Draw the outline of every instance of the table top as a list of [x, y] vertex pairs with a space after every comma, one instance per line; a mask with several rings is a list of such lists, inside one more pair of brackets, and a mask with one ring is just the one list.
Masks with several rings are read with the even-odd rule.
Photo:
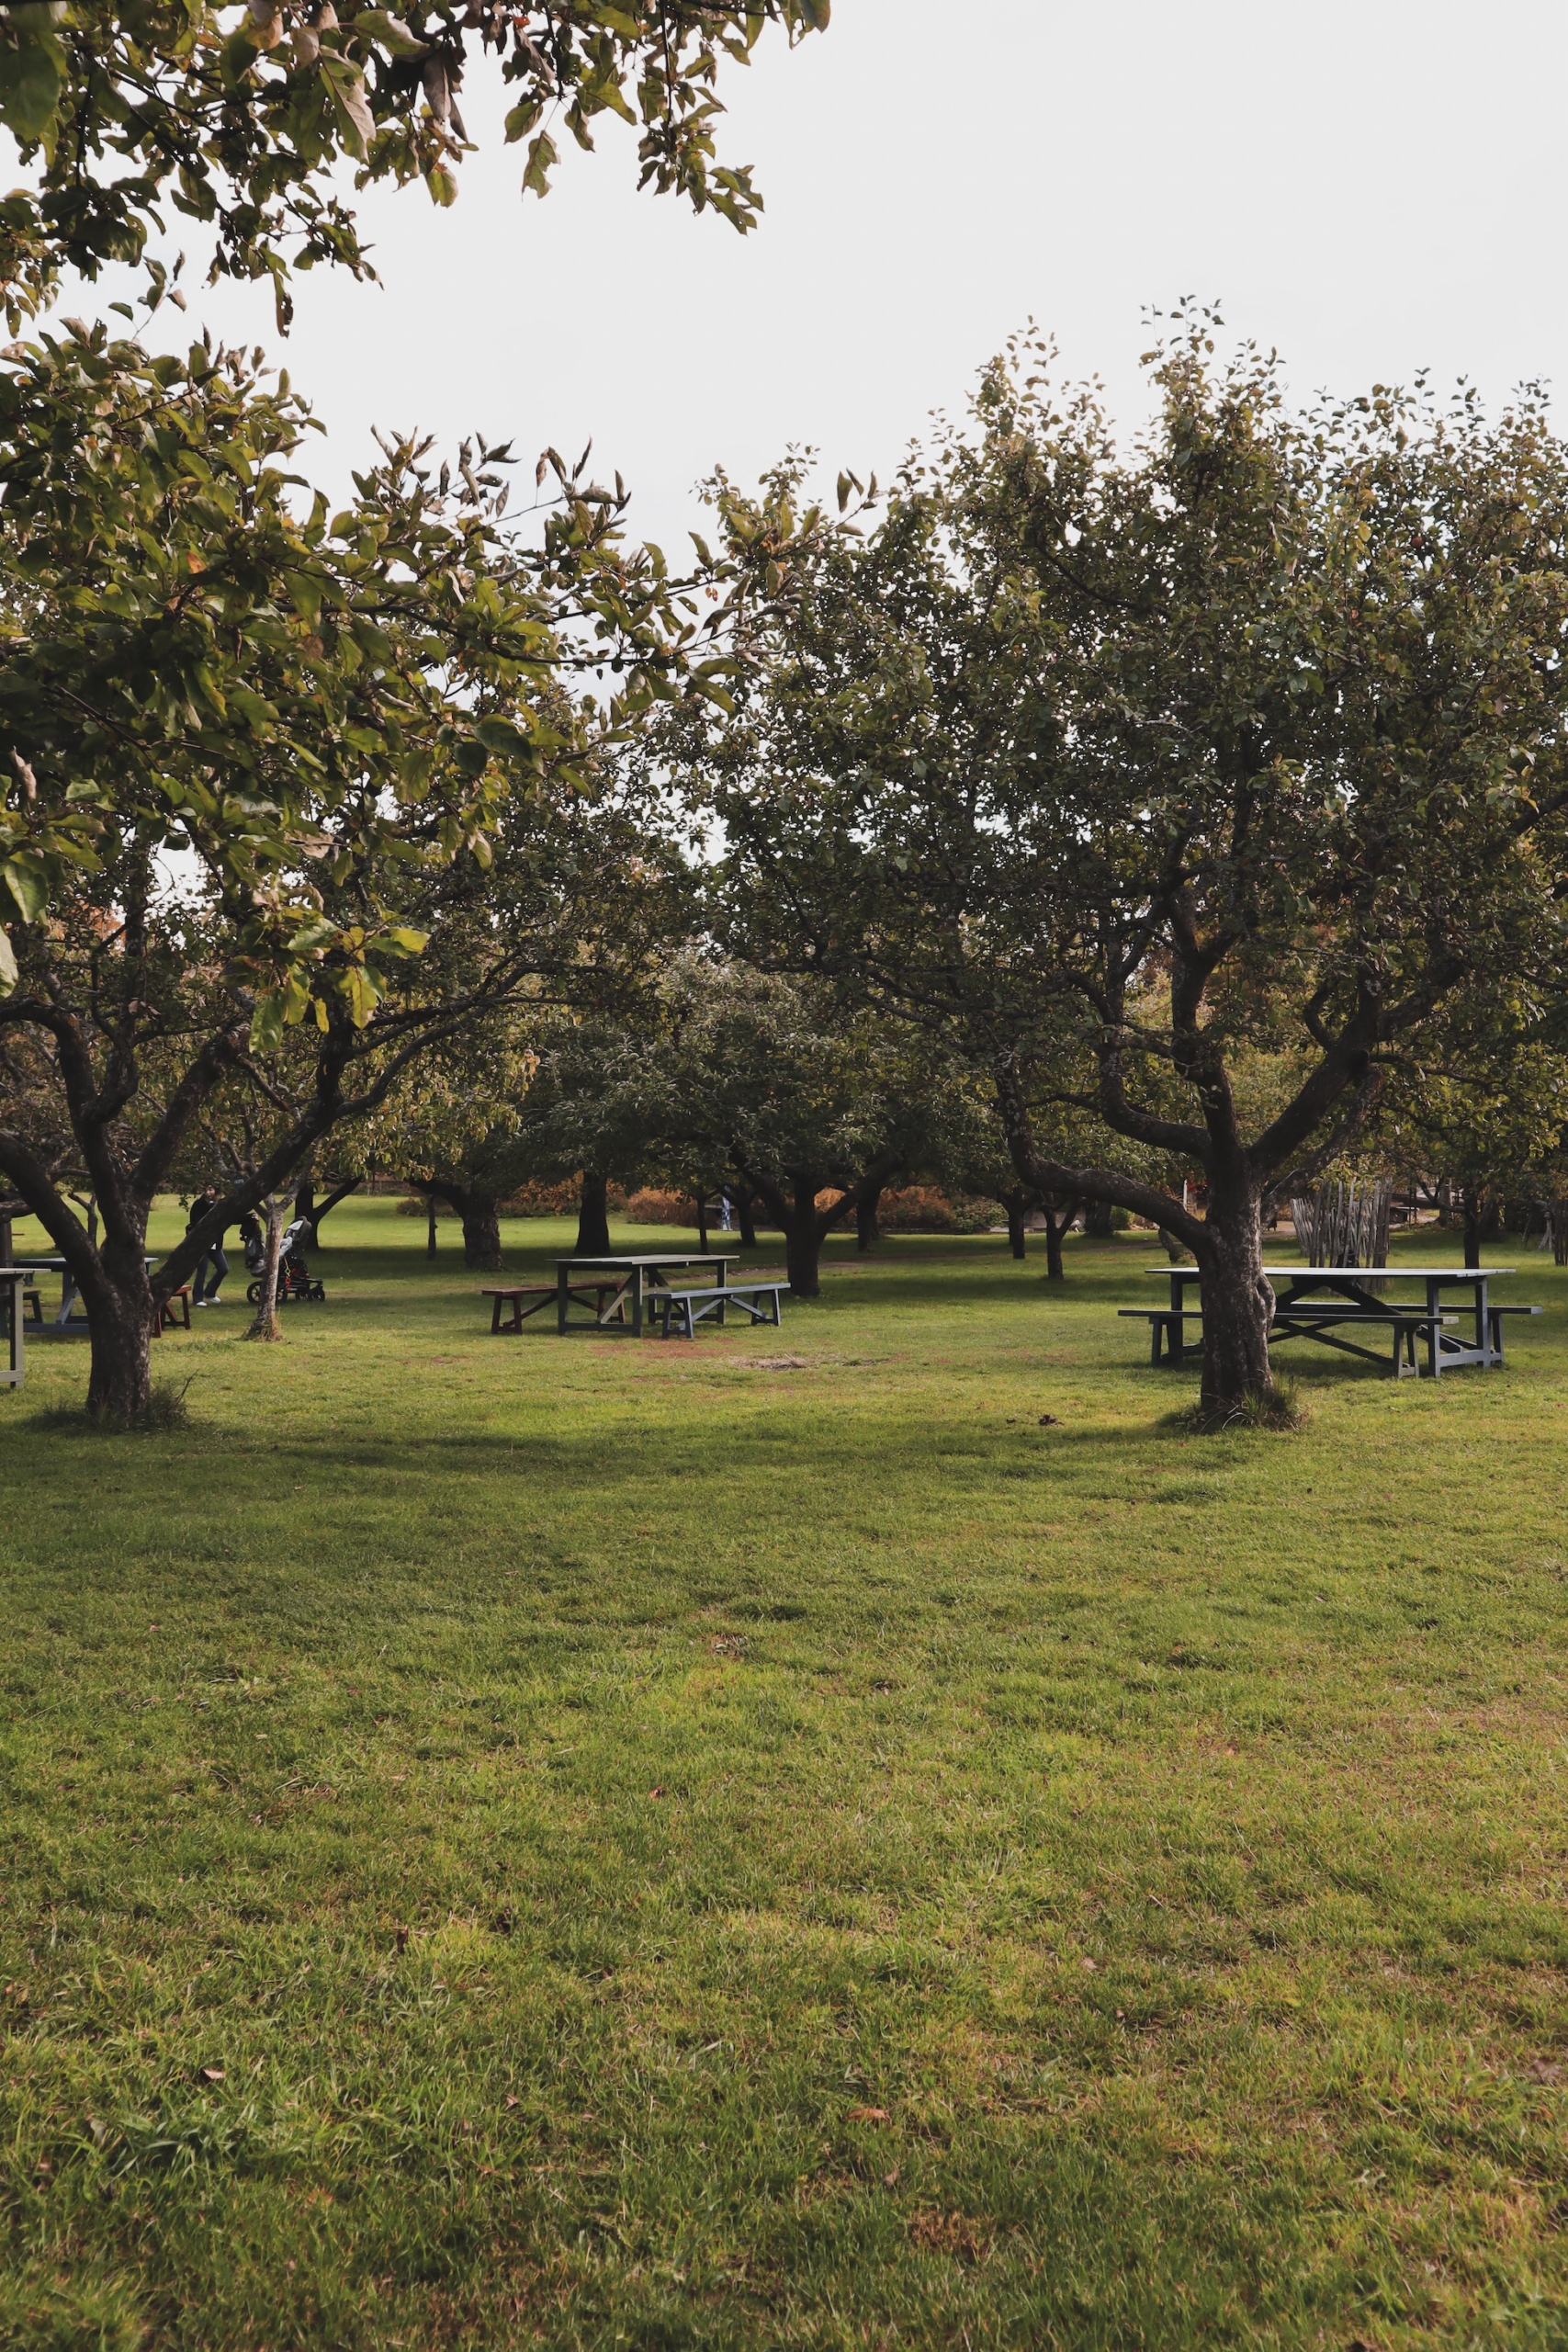
[[[1259, 1270], [1267, 1278], [1301, 1279], [1432, 1279], [1475, 1282], [1495, 1275], [1511, 1274], [1517, 1271], [1514, 1267], [1491, 1265], [1479, 1268], [1436, 1267], [1424, 1265], [1344, 1266], [1265, 1265]], [[1199, 1266], [1168, 1264], [1162, 1267], [1148, 1267], [1144, 1270], [1150, 1276], [1196, 1278], [1201, 1272]]]
[[739, 1261], [738, 1253], [717, 1254], [694, 1251], [625, 1256], [565, 1256], [556, 1259], [558, 1268], [602, 1268], [609, 1270], [656, 1270], [667, 1267], [705, 1266], [726, 1266]]
[[[14, 1258], [7, 1264], [0, 1267], [0, 1274], [14, 1272], [64, 1271], [68, 1262], [62, 1255], [27, 1255]], [[144, 1266], [151, 1270], [162, 1261], [156, 1254], [149, 1254], [144, 1257]]]

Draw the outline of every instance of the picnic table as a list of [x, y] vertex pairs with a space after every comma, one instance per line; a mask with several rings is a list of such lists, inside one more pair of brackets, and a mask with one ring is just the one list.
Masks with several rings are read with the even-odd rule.
[[[73, 1317], [72, 1309], [78, 1294], [66, 1260], [62, 1255], [26, 1255], [15, 1257], [8, 1267], [0, 1270], [0, 1274], [15, 1272], [23, 1276], [27, 1288], [36, 1291], [36, 1283], [25, 1280], [40, 1272], [59, 1272], [62, 1277], [62, 1303], [50, 1326], [44, 1327], [40, 1299], [35, 1300], [39, 1306], [37, 1322], [40, 1334], [46, 1329], [85, 1336], [88, 1329], [85, 1317]], [[155, 1253], [144, 1257], [144, 1267], [149, 1272], [162, 1261]], [[184, 1328], [190, 1329], [187, 1292], [180, 1292], [175, 1297], [186, 1300]], [[159, 1318], [159, 1328], [164, 1328], [172, 1321], [167, 1307]], [[17, 1292], [18, 1312], [22, 1305], [22, 1291]]]
[[[1308, 1338], [1376, 1363], [1395, 1377], [1417, 1374], [1416, 1340], [1426, 1344], [1427, 1377], [1465, 1367], [1495, 1368], [1504, 1363], [1503, 1324], [1506, 1316], [1540, 1314], [1540, 1307], [1498, 1305], [1488, 1295], [1492, 1279], [1515, 1272], [1514, 1268], [1263, 1266], [1261, 1272], [1275, 1291], [1276, 1306], [1269, 1343], [1295, 1337]], [[1122, 1309], [1123, 1315], [1147, 1317], [1151, 1324], [1151, 1363], [1162, 1361], [1162, 1340], [1168, 1361], [1179, 1365], [1200, 1346], [1186, 1337], [1186, 1323], [1201, 1320], [1201, 1306], [1186, 1305], [1186, 1287], [1201, 1282], [1201, 1269], [1192, 1265], [1145, 1268], [1148, 1276], [1169, 1281], [1170, 1306], [1160, 1310]], [[1389, 1299], [1371, 1286], [1393, 1282], [1423, 1285], [1425, 1304]], [[1364, 1339], [1380, 1330], [1392, 1336], [1392, 1355], [1384, 1356], [1344, 1333], [1359, 1330]], [[1443, 1293], [1470, 1293], [1468, 1305], [1453, 1298], [1447, 1312]]]
[[596, 1286], [608, 1293], [589, 1311], [595, 1328], [606, 1328], [613, 1321], [626, 1322], [626, 1307], [629, 1303], [631, 1335], [642, 1335], [646, 1309], [660, 1291], [673, 1291], [671, 1274], [712, 1272], [713, 1287], [721, 1292], [728, 1287], [728, 1268], [739, 1261], [734, 1255], [675, 1253], [614, 1257], [563, 1258], [557, 1261], [557, 1310], [558, 1333], [567, 1332], [574, 1292]]

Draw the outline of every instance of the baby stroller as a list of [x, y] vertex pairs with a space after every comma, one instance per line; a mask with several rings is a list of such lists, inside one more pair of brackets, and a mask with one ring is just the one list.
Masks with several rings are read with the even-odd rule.
[[[304, 1237], [310, 1232], [309, 1220], [299, 1217], [286, 1227], [281, 1237], [276, 1296], [279, 1306], [292, 1300], [325, 1302], [324, 1283], [310, 1275], [304, 1251]], [[253, 1306], [261, 1302], [265, 1271], [265, 1230], [254, 1210], [242, 1218], [240, 1230], [247, 1272], [254, 1277], [248, 1285], [246, 1296]]]

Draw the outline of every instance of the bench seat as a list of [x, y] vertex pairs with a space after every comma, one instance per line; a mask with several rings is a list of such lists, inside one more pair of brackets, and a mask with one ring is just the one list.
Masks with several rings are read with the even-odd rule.
[[[1393, 1332], [1392, 1375], [1415, 1371], [1416, 1339], [1425, 1333], [1431, 1340], [1456, 1317], [1451, 1310], [1431, 1312], [1415, 1305], [1371, 1307], [1308, 1299], [1281, 1306], [1270, 1329], [1270, 1344], [1299, 1336], [1312, 1338], [1377, 1363], [1382, 1361], [1351, 1340], [1335, 1339], [1332, 1332], [1340, 1326]], [[1184, 1326], [1189, 1322], [1201, 1326], [1201, 1308], [1181, 1307], [1117, 1309], [1119, 1317], [1147, 1320], [1151, 1330], [1151, 1364], [1180, 1364], [1198, 1349], [1185, 1341]]]
[[1543, 1314], [1544, 1308], [1538, 1305], [1502, 1305], [1488, 1302], [1487, 1314], [1490, 1344], [1499, 1364], [1504, 1361], [1503, 1318], [1514, 1316], [1538, 1317]]
[[674, 1329], [686, 1339], [694, 1339], [697, 1322], [715, 1318], [722, 1325], [727, 1306], [740, 1307], [753, 1324], [781, 1325], [780, 1301], [789, 1289], [788, 1283], [730, 1285], [680, 1292], [661, 1289], [650, 1294], [647, 1304], [661, 1319], [661, 1336], [667, 1340]]
[[[491, 1333], [520, 1332], [525, 1319], [544, 1310], [559, 1296], [558, 1283], [553, 1283], [483, 1288], [480, 1295], [492, 1300]], [[592, 1303], [596, 1314], [603, 1314], [605, 1298], [615, 1298], [617, 1292], [625, 1288], [624, 1283], [610, 1281], [573, 1283], [569, 1288], [569, 1298], [581, 1304]], [[502, 1307], [509, 1302], [512, 1309], [510, 1319], [502, 1325]], [[625, 1301], [617, 1308], [618, 1320], [626, 1321]]]

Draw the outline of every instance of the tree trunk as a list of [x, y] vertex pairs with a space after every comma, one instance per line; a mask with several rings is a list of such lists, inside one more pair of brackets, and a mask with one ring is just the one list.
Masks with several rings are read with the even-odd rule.
[[427, 1193], [427, 1242], [426, 1254], [429, 1259], [434, 1259], [437, 1253], [436, 1210], [436, 1201], [434, 1193]]
[[499, 1227], [498, 1203], [495, 1195], [465, 1191], [461, 1196], [460, 1214], [466, 1266], [475, 1270], [499, 1271], [502, 1263]]
[[14, 1251], [12, 1224], [12, 1211], [8, 1208], [0, 1209], [0, 1264], [8, 1265], [12, 1263]]
[[856, 1213], [857, 1254], [865, 1254], [871, 1251], [879, 1237], [877, 1211], [882, 1189], [879, 1185], [876, 1190], [863, 1196], [857, 1204]]
[[700, 1251], [705, 1255], [708, 1250], [707, 1212], [705, 1196], [700, 1189], [694, 1193], [694, 1201]]
[[123, 1281], [105, 1280], [87, 1300], [91, 1361], [86, 1410], [93, 1419], [131, 1423], [145, 1417], [151, 1394], [150, 1348], [154, 1310], [150, 1287], [139, 1259]]
[[1481, 1262], [1484, 1196], [1481, 1187], [1466, 1184], [1462, 1193], [1463, 1233], [1463, 1261], [1466, 1269], [1479, 1269]]
[[296, 1190], [294, 1204], [296, 1216], [307, 1219], [310, 1245], [314, 1248], [319, 1243], [319, 1228], [329, 1214], [346, 1198], [358, 1190], [364, 1179], [354, 1179], [333, 1189], [320, 1205], [316, 1204], [312, 1180], [307, 1178]]
[[1201, 1408], [1204, 1419], [1218, 1425], [1235, 1416], [1248, 1397], [1271, 1400], [1275, 1387], [1267, 1347], [1273, 1311], [1272, 1294], [1261, 1272], [1263, 1251], [1259, 1193], [1243, 1181], [1232, 1186], [1211, 1177], [1204, 1248], [1201, 1255], [1203, 1326]]
[[1112, 1221], [1114, 1211], [1111, 1203], [1093, 1203], [1088, 1207], [1085, 1216], [1085, 1232], [1087, 1237], [1100, 1240], [1113, 1239], [1115, 1230]]
[[581, 1177], [579, 1227], [573, 1253], [579, 1258], [608, 1257], [611, 1249], [607, 1208], [607, 1178], [602, 1173], [585, 1170]]
[[276, 1295], [283, 1228], [282, 1204], [274, 1197], [268, 1197], [261, 1205], [266, 1220], [266, 1250], [261, 1295], [253, 1323], [245, 1335], [246, 1339], [272, 1341], [281, 1340], [282, 1334], [277, 1317]]
[[738, 1193], [732, 1194], [739, 1222], [739, 1235], [743, 1249], [753, 1250], [758, 1246], [754, 1219], [752, 1196], [749, 1187], [741, 1187]]
[[1065, 1269], [1062, 1252], [1062, 1243], [1078, 1212], [1079, 1202], [1077, 1196], [1069, 1196], [1062, 1206], [1059, 1197], [1045, 1195], [1043, 1204], [1043, 1228], [1047, 1257], [1046, 1282], [1065, 1283]]
[[824, 1229], [815, 1204], [816, 1184], [809, 1183], [797, 1187], [784, 1224], [786, 1263], [790, 1288], [796, 1297], [816, 1297], [820, 1295], [819, 1259]]
[[1001, 1201], [1007, 1222], [1009, 1242], [1011, 1257], [1018, 1261], [1026, 1260], [1027, 1249], [1026, 1203], [1022, 1192], [1015, 1192], [1003, 1197]]

